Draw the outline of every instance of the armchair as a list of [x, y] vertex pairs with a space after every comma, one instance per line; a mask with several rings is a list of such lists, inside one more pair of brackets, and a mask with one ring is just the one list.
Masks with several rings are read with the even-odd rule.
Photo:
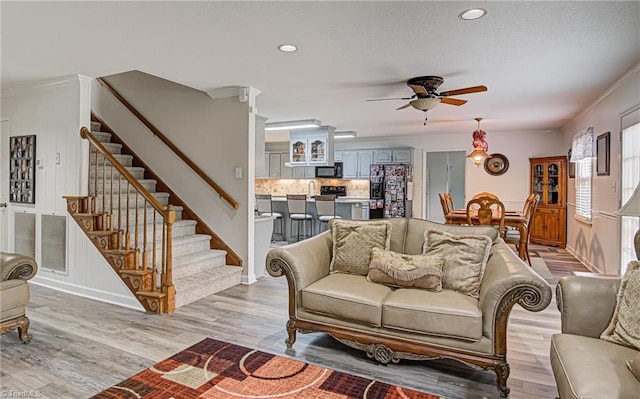
[[31, 337], [28, 332], [30, 322], [25, 313], [25, 305], [30, 300], [29, 287], [27, 281], [33, 277], [37, 271], [37, 265], [34, 259], [29, 256], [18, 254], [0, 252], [0, 333], [10, 332], [17, 328], [20, 340], [24, 343], [29, 343]]

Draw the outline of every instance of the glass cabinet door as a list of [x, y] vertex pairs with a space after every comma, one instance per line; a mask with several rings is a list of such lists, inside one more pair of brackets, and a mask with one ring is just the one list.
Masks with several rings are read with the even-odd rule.
[[326, 140], [318, 138], [316, 139], [310, 139], [310, 145], [311, 153], [309, 163], [327, 163], [326, 150]]
[[293, 140], [291, 143], [291, 163], [302, 164], [307, 164], [307, 157], [306, 152], [307, 154], [306, 144], [307, 146], [306, 140]]
[[554, 162], [550, 162], [547, 167], [547, 204], [551, 205], [555, 205], [559, 204], [559, 177], [560, 165]]
[[544, 191], [546, 183], [544, 173], [544, 166], [541, 164], [536, 164], [533, 168], [532, 185], [533, 183], [533, 193], [540, 196], [540, 202], [544, 201]]

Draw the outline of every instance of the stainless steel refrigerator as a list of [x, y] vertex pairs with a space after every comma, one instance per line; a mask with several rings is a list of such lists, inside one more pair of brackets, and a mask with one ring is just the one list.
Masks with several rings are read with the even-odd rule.
[[412, 203], [412, 166], [403, 164], [372, 164], [370, 168], [370, 210], [369, 215], [370, 219], [380, 218], [405, 217], [411, 217]]

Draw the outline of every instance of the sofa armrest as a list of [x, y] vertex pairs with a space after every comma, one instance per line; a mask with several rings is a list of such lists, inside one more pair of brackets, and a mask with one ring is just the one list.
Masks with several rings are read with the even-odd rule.
[[556, 288], [556, 300], [557, 306], [561, 313], [561, 332], [589, 337], [598, 338], [608, 325], [612, 317], [617, 301], [616, 297], [620, 286], [621, 279], [617, 277], [602, 277], [596, 275], [592, 276], [566, 276], [560, 279]]
[[493, 340], [495, 353], [506, 354], [506, 332], [508, 318], [512, 307], [517, 303], [527, 310], [536, 312], [544, 310], [551, 303], [552, 293], [551, 286], [527, 264], [520, 259], [505, 243], [502, 239], [498, 239], [494, 245], [482, 280], [479, 305], [483, 315], [483, 334]]
[[282, 247], [272, 249], [268, 252], [266, 260], [266, 269], [271, 276], [275, 277], [286, 276], [288, 282], [290, 298], [289, 304], [290, 315], [294, 315], [295, 308], [300, 302], [300, 291], [312, 283], [328, 275], [330, 271], [330, 263], [332, 258], [333, 248], [333, 243], [330, 231], [325, 232], [300, 242]]
[[26, 255], [4, 252], [0, 252], [0, 281], [4, 281], [14, 279], [28, 280], [35, 276], [37, 272], [37, 265], [35, 260], [31, 257]]

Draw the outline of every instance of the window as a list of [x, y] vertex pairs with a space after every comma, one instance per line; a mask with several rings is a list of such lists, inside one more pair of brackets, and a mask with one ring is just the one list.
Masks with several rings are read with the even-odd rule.
[[591, 222], [591, 190], [594, 151], [593, 138], [593, 127], [590, 127], [578, 133], [573, 137], [572, 148], [572, 157], [570, 161], [576, 163], [576, 175], [575, 179], [576, 195], [576, 212], [575, 217], [580, 220], [587, 222]]
[[[621, 173], [621, 204], [625, 204], [632, 194], [640, 181], [640, 122], [623, 130], [622, 134]], [[624, 274], [626, 267], [630, 261], [635, 260], [636, 255], [633, 242], [636, 231], [640, 228], [640, 219], [636, 217], [621, 217], [621, 274]]]
[[576, 176], [575, 180], [576, 194], [576, 216], [580, 219], [589, 222], [591, 221], [591, 193], [592, 163], [592, 158], [585, 158], [576, 162]]

